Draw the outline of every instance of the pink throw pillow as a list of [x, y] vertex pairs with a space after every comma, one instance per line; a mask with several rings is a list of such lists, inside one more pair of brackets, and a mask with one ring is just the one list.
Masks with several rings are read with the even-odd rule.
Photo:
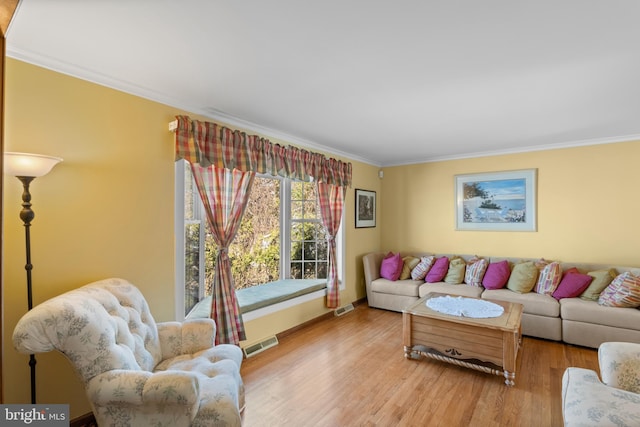
[[507, 283], [511, 273], [508, 261], [504, 260], [499, 262], [494, 263], [490, 263], [487, 269], [483, 278], [482, 284], [485, 288], [490, 290], [503, 288]]
[[442, 281], [446, 275], [448, 271], [449, 265], [449, 259], [445, 256], [436, 259], [433, 265], [427, 274], [425, 281], [429, 283], [433, 283]]
[[589, 275], [580, 273], [576, 268], [573, 268], [564, 273], [558, 286], [552, 295], [556, 299], [577, 297], [585, 291], [593, 279], [593, 277]]
[[382, 261], [380, 271], [380, 276], [386, 279], [393, 281], [397, 281], [401, 274], [404, 263], [399, 253], [395, 254], [389, 252]]

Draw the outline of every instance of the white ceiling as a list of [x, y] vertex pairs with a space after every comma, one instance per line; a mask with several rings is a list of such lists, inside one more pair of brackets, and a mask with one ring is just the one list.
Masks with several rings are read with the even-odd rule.
[[640, 0], [386, 0], [227, 0], [22, 0], [7, 34], [7, 52], [9, 56], [275, 137], [382, 166], [577, 145], [640, 139]]

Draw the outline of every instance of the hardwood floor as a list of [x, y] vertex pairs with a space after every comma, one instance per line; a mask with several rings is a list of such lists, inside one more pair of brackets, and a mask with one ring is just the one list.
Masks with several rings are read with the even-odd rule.
[[405, 359], [402, 344], [402, 314], [371, 308], [362, 303], [354, 311], [339, 317], [329, 318], [300, 329], [279, 339], [280, 344], [244, 361], [241, 371], [246, 389], [245, 427], [286, 426], [290, 427], [327, 426], [562, 426], [561, 380], [565, 367], [576, 366], [597, 370], [597, 350], [525, 337], [513, 388], [505, 386], [503, 377], [475, 371], [429, 359], [417, 361]]

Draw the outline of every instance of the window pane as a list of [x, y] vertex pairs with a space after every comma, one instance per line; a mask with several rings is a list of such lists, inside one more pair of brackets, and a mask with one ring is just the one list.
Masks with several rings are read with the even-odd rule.
[[291, 200], [303, 200], [303, 194], [304, 182], [298, 181], [292, 181], [291, 184]]
[[200, 260], [199, 247], [200, 223], [187, 223], [185, 226], [185, 309], [185, 315], [189, 312], [198, 301], [199, 295], [199, 268]]
[[327, 274], [328, 264], [325, 262], [318, 262], [317, 265], [317, 276], [320, 280], [320, 278], [325, 279], [327, 278]]
[[319, 260], [328, 260], [328, 246], [326, 240], [319, 240], [317, 243], [317, 250], [316, 259]]
[[302, 223], [297, 222], [293, 222], [291, 226], [291, 240], [294, 241], [300, 241], [304, 240], [304, 228]]
[[326, 241], [326, 235], [325, 230], [323, 226], [320, 222], [316, 222], [315, 224], [314, 222], [314, 228], [315, 236], [316, 240], [319, 240]]
[[185, 187], [184, 208], [185, 220], [193, 220], [195, 211], [195, 203], [199, 203], [199, 195], [196, 188], [195, 183], [192, 178], [192, 176], [189, 165], [185, 165], [184, 169], [184, 173], [185, 179], [184, 178]]
[[304, 202], [304, 218], [307, 219], [316, 219], [316, 203], [315, 199], [311, 199]]
[[316, 278], [316, 273], [315, 269], [316, 263], [314, 262], [305, 262], [304, 265], [304, 278], [307, 279], [311, 279]]
[[314, 240], [314, 242], [317, 238], [317, 234], [318, 224], [314, 222], [308, 222], [304, 224], [304, 240]]
[[292, 220], [296, 220], [303, 219], [303, 202], [301, 201], [292, 201], [291, 206], [291, 218]]
[[292, 242], [291, 246], [291, 250], [290, 259], [293, 261], [303, 260], [302, 256], [303, 242], [297, 241], [296, 242]]
[[302, 279], [302, 263], [298, 262], [292, 262], [291, 265], [291, 278], [294, 279]]
[[316, 246], [315, 241], [310, 241], [312, 242], [304, 242], [304, 252], [303, 254], [304, 260], [315, 260], [316, 258]]

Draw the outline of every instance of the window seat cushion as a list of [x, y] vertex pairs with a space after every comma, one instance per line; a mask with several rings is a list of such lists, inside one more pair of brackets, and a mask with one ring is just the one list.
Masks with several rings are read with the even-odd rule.
[[[237, 290], [236, 294], [241, 313], [245, 313], [265, 307], [326, 288], [326, 279], [285, 279], [254, 286]], [[207, 318], [210, 316], [211, 304], [211, 295], [198, 302], [188, 314], [186, 318], [190, 319], [197, 318]]]

